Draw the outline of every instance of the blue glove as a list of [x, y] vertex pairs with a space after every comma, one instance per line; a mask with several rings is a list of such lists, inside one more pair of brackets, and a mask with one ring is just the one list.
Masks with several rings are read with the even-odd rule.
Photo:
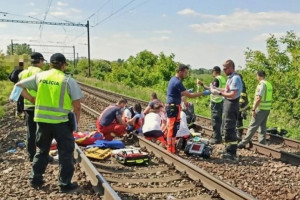
[[193, 93], [193, 88], [186, 90], [190, 93]]
[[206, 96], [211, 94], [210, 90], [206, 90], [202, 92], [204, 93], [203, 94]]
[[135, 116], [133, 117], [140, 118], [141, 118], [141, 114], [135, 114]]

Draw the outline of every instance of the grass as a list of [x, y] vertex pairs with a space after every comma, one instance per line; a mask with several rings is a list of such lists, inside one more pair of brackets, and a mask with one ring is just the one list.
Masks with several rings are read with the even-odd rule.
[[[164, 103], [166, 98], [166, 93], [157, 89], [149, 88], [137, 87], [133, 88], [123, 85], [120, 83], [114, 83], [101, 81], [97, 79], [93, 78], [88, 78], [79, 76], [75, 76], [78, 81], [104, 89], [143, 100], [148, 101], [150, 100], [150, 94], [155, 91], [159, 97]], [[274, 110], [272, 110], [270, 115], [268, 121], [267, 127], [271, 128], [272, 127], [280, 127], [287, 130], [289, 134], [286, 136], [295, 139], [300, 140], [300, 129], [299, 131], [300, 123], [298, 120], [293, 120], [279, 113]], [[209, 117], [211, 116], [209, 104], [209, 97], [201, 97], [194, 99], [187, 99], [194, 104], [195, 109], [195, 113], [205, 117]], [[251, 117], [251, 112], [249, 112], [247, 119], [248, 120], [244, 120], [244, 127], [248, 127]], [[199, 76], [200, 79], [204, 80], [205, 84], [208, 84], [210, 80], [208, 76]]]
[[5, 112], [4, 103], [5, 105], [8, 101], [9, 96], [11, 91], [13, 87], [13, 83], [9, 81], [0, 81], [0, 86], [1, 90], [0, 97], [0, 118], [2, 118]]

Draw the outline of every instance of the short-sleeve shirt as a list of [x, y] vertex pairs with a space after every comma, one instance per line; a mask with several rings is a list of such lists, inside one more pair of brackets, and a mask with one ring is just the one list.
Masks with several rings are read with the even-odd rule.
[[121, 108], [116, 105], [112, 105], [108, 107], [101, 113], [100, 121], [100, 125], [103, 126], [107, 126], [114, 122], [117, 118], [117, 116], [122, 114]]
[[145, 116], [144, 124], [142, 128], [143, 133], [149, 132], [155, 130], [160, 130], [161, 132], [161, 127], [160, 127], [162, 119], [161, 118], [159, 114], [157, 113], [150, 112], [150, 113]]
[[217, 88], [219, 87], [219, 80], [216, 78], [215, 77], [212, 83], [213, 86]]
[[[226, 81], [225, 92], [227, 93], [231, 92], [229, 91], [237, 90], [237, 93], [235, 98], [232, 98], [235, 99], [236, 99], [241, 96], [240, 95], [243, 89], [243, 85], [240, 77], [236, 72], [232, 73], [228, 78], [227, 83]], [[228, 99], [232, 100], [233, 99], [231, 98], [225, 98]]]
[[181, 103], [181, 92], [185, 91], [186, 89], [183, 85], [181, 81], [178, 77], [175, 76], [171, 78], [168, 84], [167, 97], [167, 104], [173, 104], [180, 105]]
[[[72, 101], [74, 101], [83, 98], [83, 95], [81, 90], [77, 83], [74, 79], [70, 77], [67, 83], [67, 88], [68, 94], [69, 94]], [[44, 72], [41, 72], [34, 75], [19, 82], [22, 86], [26, 88], [26, 89], [33, 90], [37, 91], [39, 82], [40, 82], [40, 75]]]
[[256, 96], [261, 96], [262, 97], [264, 93], [266, 88], [265, 84], [260, 81], [259, 85], [257, 87], [256, 92]]

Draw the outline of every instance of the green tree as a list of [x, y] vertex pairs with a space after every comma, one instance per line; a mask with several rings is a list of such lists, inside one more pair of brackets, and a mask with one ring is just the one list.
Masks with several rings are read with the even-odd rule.
[[[22, 44], [15, 43], [14, 45], [13, 43], [13, 53], [16, 55], [21, 55], [25, 54], [30, 55], [32, 54], [32, 50], [29, 44], [24, 43]], [[7, 46], [7, 55], [12, 55], [12, 44], [11, 44]]]
[[281, 124], [285, 126], [299, 126], [300, 112], [300, 99], [299, 95], [300, 79], [300, 38], [296, 36], [294, 32], [287, 32], [286, 36], [277, 39], [274, 35], [270, 35], [266, 42], [267, 54], [259, 51], [254, 51], [248, 48], [245, 53], [246, 57], [246, 68], [241, 72], [244, 76], [244, 80], [248, 88], [248, 92], [252, 102], [257, 83], [254, 72], [258, 70], [264, 70], [267, 75], [267, 79], [273, 84], [273, 108], [270, 117], [270, 122], [276, 126]]

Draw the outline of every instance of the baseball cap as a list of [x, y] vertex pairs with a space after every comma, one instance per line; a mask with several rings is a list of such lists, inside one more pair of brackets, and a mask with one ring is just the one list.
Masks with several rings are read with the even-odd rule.
[[31, 59], [34, 60], [45, 60], [42, 54], [37, 52], [35, 52], [31, 54]]
[[220, 67], [216, 66], [214, 66], [212, 70], [212, 71], [221, 72], [221, 71]]
[[67, 63], [66, 60], [65, 56], [63, 54], [59, 53], [57, 53], [53, 54], [50, 58], [50, 62], [55, 64], [58, 63]]

